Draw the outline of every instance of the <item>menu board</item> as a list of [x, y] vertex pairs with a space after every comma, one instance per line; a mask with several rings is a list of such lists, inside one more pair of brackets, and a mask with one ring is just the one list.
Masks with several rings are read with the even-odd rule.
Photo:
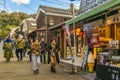
[[114, 49], [119, 49], [119, 40], [113, 40], [109, 41], [109, 48]]

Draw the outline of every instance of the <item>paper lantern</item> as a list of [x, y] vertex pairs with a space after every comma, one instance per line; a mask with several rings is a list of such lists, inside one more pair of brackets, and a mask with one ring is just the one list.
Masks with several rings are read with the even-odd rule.
[[81, 31], [79, 34], [81, 38], [83, 36], [84, 32]]
[[76, 35], [79, 35], [81, 30], [79, 29], [81, 28], [78, 28], [74, 31], [76, 31]]

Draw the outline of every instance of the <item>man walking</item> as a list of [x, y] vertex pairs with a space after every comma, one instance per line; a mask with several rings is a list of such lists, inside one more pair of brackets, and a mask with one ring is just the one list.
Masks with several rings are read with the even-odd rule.
[[41, 49], [41, 53], [40, 58], [41, 56], [41, 63], [43, 58], [44, 60], [44, 65], [46, 62], [46, 46], [47, 46], [45, 42], [44, 38], [42, 38], [40, 43]]
[[22, 35], [21, 36], [20, 34], [18, 39], [16, 39], [16, 45], [15, 43], [16, 47], [16, 55], [18, 59], [18, 61], [21, 61], [23, 57], [23, 51], [25, 46], [25, 42]]

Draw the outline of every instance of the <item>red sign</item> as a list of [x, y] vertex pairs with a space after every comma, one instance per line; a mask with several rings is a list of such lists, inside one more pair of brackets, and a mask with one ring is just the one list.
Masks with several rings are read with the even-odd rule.
[[96, 48], [100, 47], [99, 36], [97, 32], [95, 33], [88, 33], [88, 43], [91, 49], [92, 48]]

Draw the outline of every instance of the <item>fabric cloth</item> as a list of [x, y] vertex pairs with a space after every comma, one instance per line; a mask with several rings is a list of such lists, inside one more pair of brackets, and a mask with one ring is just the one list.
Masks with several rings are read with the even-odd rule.
[[51, 56], [53, 55], [50, 56], [51, 62], [51, 66], [55, 68], [56, 66], [56, 56]]
[[11, 39], [7, 39], [3, 42], [13, 42]]
[[37, 56], [33, 54], [32, 57], [33, 70], [35, 70], [39, 69], [40, 60], [40, 56]]
[[6, 39], [3, 44], [4, 56], [4, 58], [12, 58], [13, 56], [13, 52], [12, 51], [14, 47], [13, 43], [11, 39]]
[[[57, 46], [59, 45], [54, 44], [56, 45], [50, 44], [48, 47], [48, 57], [51, 57], [49, 56], [55, 54], [57, 64], [58, 62], [58, 65], [60, 61], [59, 58], [58, 51], [61, 49]], [[51, 60], [49, 59], [51, 58], [47, 58], [50, 60], [49, 62], [48, 60], [49, 64]]]
[[24, 49], [25, 45], [25, 40], [20, 38], [16, 40], [16, 49]]
[[39, 43], [40, 42], [34, 42], [31, 47], [32, 51], [32, 54], [34, 54], [38, 56], [38, 54], [39, 56], [41, 51], [41, 47]]

